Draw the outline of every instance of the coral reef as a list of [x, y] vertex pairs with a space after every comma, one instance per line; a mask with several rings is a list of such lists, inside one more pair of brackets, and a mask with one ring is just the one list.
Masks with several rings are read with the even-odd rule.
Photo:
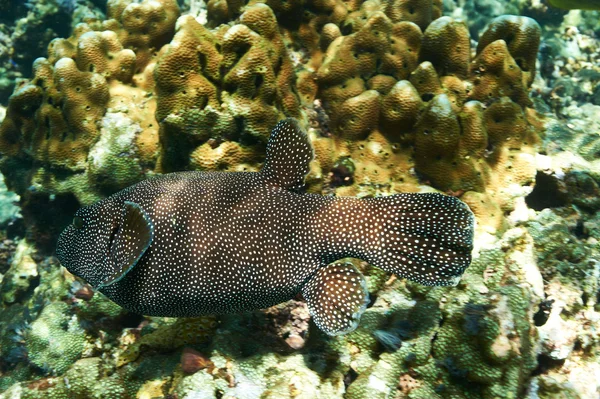
[[[173, 1], [131, 3], [125, 0], [108, 2], [106, 21], [78, 25], [70, 39], [55, 39], [49, 46], [48, 58], [34, 61], [34, 79], [22, 82], [12, 95], [5, 120], [0, 127], [0, 151], [8, 156], [0, 162], [9, 187], [21, 195], [24, 208], [34, 208], [48, 196], [73, 197], [83, 206], [151, 174], [194, 168], [218, 170], [257, 170], [270, 129], [283, 116], [302, 117], [316, 102], [328, 116], [327, 127], [314, 120], [317, 161], [309, 178], [310, 191], [328, 190], [343, 195], [372, 195], [379, 192], [417, 191], [421, 181], [438, 189], [463, 196], [490, 229], [503, 228], [498, 219], [501, 212], [512, 210], [514, 200], [507, 187], [531, 185], [535, 175], [532, 157], [537, 140], [537, 121], [527, 93], [533, 80], [540, 28], [532, 19], [504, 15], [493, 20], [482, 35], [472, 60], [468, 28], [463, 22], [441, 15], [439, 2], [368, 2], [358, 5], [332, 3], [300, 17], [292, 8], [276, 3], [240, 5], [234, 2], [208, 3], [208, 30], [191, 15], [179, 16], [178, 5]], [[298, 39], [305, 47], [290, 55], [284, 42]], [[223, 16], [239, 18], [234, 25], [217, 25]], [[346, 173], [341, 179], [355, 184], [339, 184], [337, 174]]]
[[[28, 239], [5, 222], [0, 225], [0, 398], [139, 397], [202, 398], [518, 398], [597, 397], [599, 368], [600, 194], [600, 117], [598, 13], [554, 10], [546, 2], [448, 1], [430, 0], [357, 1], [277, 0], [208, 0], [205, 10], [199, 0], [108, 0], [105, 18], [87, 1], [37, 0], [27, 7], [0, 0], [2, 24], [22, 18], [18, 28], [0, 25], [0, 96], [32, 65], [33, 78], [18, 82], [0, 126], [0, 167], [9, 189], [18, 193]], [[313, 326], [302, 298], [263, 311], [192, 319], [166, 319], [130, 314], [64, 271], [50, 255], [56, 234], [72, 216], [72, 211], [155, 173], [186, 169], [248, 171], [260, 169], [269, 130], [282, 116], [295, 116], [305, 122], [316, 153], [307, 182], [307, 191], [362, 196], [437, 189], [462, 198], [476, 213], [479, 223], [474, 260], [458, 287], [430, 288], [402, 281], [362, 262], [348, 260], [364, 273], [371, 300], [358, 328], [344, 337], [329, 338]], [[30, 60], [57, 33], [66, 38], [51, 41], [44, 59]]]
[[250, 7], [240, 16], [240, 24], [210, 32], [189, 15], [179, 19], [175, 36], [175, 23], [180, 12], [175, 0], [155, 2], [109, 1], [107, 9], [107, 21], [79, 24], [69, 39], [56, 39], [50, 43], [47, 57], [35, 60], [33, 80], [21, 82], [11, 97], [6, 117], [0, 128], [0, 150], [5, 156], [1, 167], [11, 189], [23, 195], [23, 206], [32, 209], [49, 196], [74, 197], [79, 204], [88, 204], [153, 173], [200, 167], [215, 169], [237, 169], [243, 161], [253, 170], [272, 126], [284, 115], [299, 116], [299, 101], [294, 91], [294, 71], [271, 9], [261, 4]]
[[[145, 69], [158, 49], [172, 36], [179, 11], [176, 2], [166, 0], [162, 2], [135, 3], [128, 7], [129, 2], [110, 2], [106, 21], [102, 23], [79, 24], [70, 39], [53, 39], [48, 48], [48, 58], [39, 58], [34, 63], [34, 78], [30, 81], [22, 81], [11, 97], [6, 117], [0, 129], [2, 153], [7, 155], [1, 168], [8, 177], [7, 184], [22, 195], [22, 202], [32, 213], [24, 212], [26, 218], [33, 218], [38, 226], [43, 226], [43, 215], [36, 215], [35, 210], [51, 196], [58, 196], [61, 207], [71, 213], [76, 205], [90, 203], [115, 190], [137, 181], [153, 168], [157, 160], [158, 124], [154, 122], [155, 99], [147, 97], [147, 91], [140, 87], [153, 75]], [[37, 233], [45, 236], [55, 234], [47, 231]], [[132, 47], [137, 51], [123, 47], [123, 43]], [[135, 80], [137, 88], [131, 85]]]

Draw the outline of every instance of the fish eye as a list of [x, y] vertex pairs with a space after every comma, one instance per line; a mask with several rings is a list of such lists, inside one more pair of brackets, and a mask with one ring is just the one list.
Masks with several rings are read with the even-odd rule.
[[83, 222], [83, 218], [82, 218], [79, 216], [75, 216], [73, 220], [73, 224], [76, 229], [80, 229], [82, 228], [84, 223]]

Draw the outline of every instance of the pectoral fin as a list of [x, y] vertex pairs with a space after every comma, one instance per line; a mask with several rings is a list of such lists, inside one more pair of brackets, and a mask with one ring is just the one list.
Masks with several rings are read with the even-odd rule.
[[115, 271], [96, 288], [98, 289], [110, 285], [122, 279], [127, 273], [133, 269], [149, 247], [153, 239], [154, 233], [154, 228], [150, 219], [144, 210], [137, 204], [132, 202], [126, 201], [124, 205], [123, 213], [121, 223], [110, 248], [109, 254]]
[[364, 276], [350, 263], [343, 264], [332, 264], [318, 270], [316, 274], [306, 283], [302, 290], [302, 294], [307, 302], [312, 319], [319, 328], [329, 335], [341, 335], [351, 332], [358, 326], [360, 318], [365, 309], [369, 299]]

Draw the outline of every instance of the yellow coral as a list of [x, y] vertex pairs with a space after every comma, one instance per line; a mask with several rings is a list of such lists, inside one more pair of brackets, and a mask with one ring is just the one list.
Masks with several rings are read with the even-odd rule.
[[394, 22], [401, 21], [408, 21], [416, 23], [423, 31], [432, 21], [441, 17], [443, 9], [442, 0], [392, 0], [386, 2], [386, 12]]
[[488, 45], [482, 52], [478, 54], [472, 64], [471, 79], [473, 86], [470, 97], [483, 102], [489, 102], [494, 101], [497, 97], [507, 96], [519, 104], [525, 106], [530, 103], [528, 96], [527, 87], [521, 83], [526, 79], [522, 71], [510, 54], [504, 40], [497, 40]]
[[255, 164], [263, 160], [256, 148], [248, 148], [243, 146], [236, 142], [230, 141], [225, 141], [216, 146], [212, 143], [204, 143], [193, 151], [191, 155], [191, 164], [195, 169], [202, 170], [237, 171], [256, 171]]
[[474, 102], [465, 107], [465, 111], [459, 119], [447, 95], [441, 94], [430, 101], [427, 109], [422, 116], [416, 127], [415, 148], [415, 167], [432, 185], [441, 189], [457, 192], [461, 190], [470, 190], [481, 191], [484, 187], [483, 174], [481, 168], [482, 156], [486, 146], [486, 131], [482, 121], [483, 117], [481, 105]]
[[[463, 22], [441, 16], [440, 0], [347, 1], [337, 0], [252, 0], [245, 4], [236, 0], [208, 1], [210, 31], [191, 16], [180, 17], [176, 0], [108, 0], [106, 21], [79, 25], [71, 38], [52, 41], [47, 58], [35, 62], [35, 79], [16, 88], [0, 131], [0, 151], [7, 155], [0, 166], [6, 171], [16, 162], [35, 160], [43, 166], [34, 174], [15, 173], [8, 183], [22, 190], [32, 184], [51, 193], [74, 193], [81, 202], [109, 193], [149, 173], [189, 169], [228, 170], [258, 170], [265, 141], [277, 120], [285, 116], [302, 117], [300, 105], [315, 105], [315, 144], [317, 160], [308, 179], [311, 190], [334, 190], [339, 194], [370, 195], [378, 191], [419, 191], [418, 179], [453, 193], [493, 191], [501, 209], [511, 206], [507, 187], [531, 182], [531, 154], [538, 137], [530, 124], [528, 89], [535, 72], [535, 55], [539, 40], [539, 26], [529, 18], [508, 16], [496, 18], [482, 35], [472, 61], [468, 30]], [[106, 137], [115, 137], [126, 131], [129, 144], [118, 162], [104, 162], [102, 156], [123, 146]], [[328, 187], [336, 178], [335, 173], [351, 173], [355, 186]], [[300, 44], [287, 53], [286, 39]], [[335, 168], [346, 158], [353, 169]], [[235, 23], [218, 25], [239, 17]]]
[[188, 166], [188, 154], [212, 137], [220, 139], [266, 141], [271, 129], [282, 116], [299, 116], [299, 99], [292, 89], [295, 75], [282, 38], [277, 29], [275, 17], [271, 9], [261, 3], [247, 8], [240, 18], [240, 24], [210, 32], [191, 17], [182, 17], [178, 23], [178, 32], [159, 60], [155, 73], [156, 89], [158, 96], [157, 118], [161, 126], [160, 135], [164, 151], [161, 157], [161, 170], [181, 169]]
[[391, 140], [395, 135], [397, 139], [398, 133], [410, 131], [412, 126], [416, 123], [417, 118], [424, 106], [423, 102], [418, 92], [412, 84], [406, 80], [402, 80], [397, 82], [386, 96], [382, 99], [381, 118], [382, 130], [390, 135]]
[[156, 350], [171, 350], [185, 345], [205, 343], [210, 340], [218, 324], [214, 315], [194, 318], [184, 318], [168, 321], [159, 325], [156, 330], [141, 337], [133, 343], [125, 343], [130, 340], [127, 336], [121, 339], [126, 346], [117, 357], [117, 367], [120, 367], [137, 359], [142, 351], [148, 348]]
[[123, 82], [129, 82], [134, 74], [136, 62], [136, 55], [131, 49], [123, 49], [122, 45], [119, 41], [115, 32], [110, 31], [96, 32], [92, 31], [84, 34], [79, 38], [75, 59], [79, 70], [100, 73], [107, 79], [117, 79]]
[[528, 87], [532, 83], [535, 76], [535, 68], [538, 48], [540, 43], [541, 29], [538, 23], [534, 20], [530, 18], [508, 15], [503, 15], [494, 19], [480, 37], [477, 48], [477, 54], [479, 54], [488, 46], [498, 40], [504, 40], [510, 53], [523, 73], [525, 78], [523, 83]]
[[171, 39], [174, 33], [176, 21], [180, 13], [176, 0], [146, 0], [139, 3], [129, 0], [108, 0], [107, 5], [107, 17], [119, 22], [123, 28], [118, 29], [119, 40], [125, 48], [132, 49], [136, 54], [137, 66], [140, 70], [145, 67], [152, 57], [153, 52], [158, 50]]
[[[494, 197], [503, 208], [510, 207], [511, 200], [508, 187], [531, 184], [532, 179], [532, 164], [530, 155], [537, 141], [537, 135], [525, 116], [523, 109], [529, 104], [528, 89], [539, 39], [539, 28], [535, 22], [525, 17], [504, 17], [494, 20], [483, 36], [486, 44], [480, 44], [475, 58], [471, 61], [469, 32], [465, 24], [448, 17], [442, 17], [426, 23], [424, 35], [412, 22], [395, 22], [403, 13], [385, 16], [379, 2], [372, 2], [361, 8], [361, 14], [370, 16], [355, 33], [335, 38], [330, 45], [324, 60], [317, 73], [318, 94], [330, 116], [330, 130], [341, 139], [349, 141], [348, 146], [382, 134], [391, 142], [396, 142], [405, 152], [411, 147], [415, 171], [421, 179], [437, 188], [458, 195], [470, 190], [478, 191], [493, 190], [498, 194]], [[393, 166], [382, 167], [388, 163], [380, 159], [374, 168], [362, 157], [365, 152], [359, 152], [356, 159], [350, 150], [349, 155], [356, 166], [355, 182], [362, 184], [388, 184]], [[387, 9], [404, 10], [417, 2], [388, 3]], [[385, 65], [395, 65], [394, 73], [385, 71]], [[336, 192], [348, 194], [351, 188], [338, 188]], [[377, 174], [364, 174], [368, 170], [377, 170]], [[331, 169], [321, 168], [323, 173], [330, 173]], [[485, 212], [492, 209], [479, 207]]]
[[470, 52], [470, 41], [468, 29], [466, 23], [454, 20], [449, 17], [441, 17], [431, 23], [425, 31], [420, 55], [420, 59], [430, 61], [435, 67], [440, 76], [454, 75], [460, 78], [465, 78], [467, 75]]
[[74, 61], [69, 58], [61, 58], [53, 67], [44, 59], [38, 59], [34, 64], [35, 77], [32, 84], [26, 84], [15, 92], [11, 98], [5, 123], [0, 127], [0, 152], [15, 156], [30, 156], [36, 160], [72, 170], [84, 170], [88, 151], [97, 138], [98, 133], [96, 125], [104, 114], [109, 97], [107, 82], [102, 76], [94, 73], [79, 71]]
[[[153, 80], [148, 78], [148, 67], [155, 65], [147, 59], [168, 37], [178, 13], [178, 7], [174, 1], [145, 0], [140, 3], [122, 0], [109, 2], [109, 16], [116, 18], [101, 23], [79, 24], [70, 38], [53, 40], [48, 47], [48, 59], [40, 58], [34, 62], [34, 78], [29, 82], [24, 82], [12, 96], [6, 119], [0, 127], [0, 151], [12, 158], [3, 160], [1, 167], [5, 172], [14, 168], [14, 160], [39, 162], [40, 168], [36, 173], [14, 173], [10, 184], [27, 196], [35, 195], [23, 189], [34, 185], [38, 193], [73, 194], [84, 204], [97, 199], [103, 190], [111, 192], [140, 178], [144, 172], [154, 168], [158, 150], [158, 125], [153, 118], [155, 99], [146, 93], [153, 88]], [[111, 162], [98, 162], [102, 158], [90, 156], [90, 150], [99, 143], [107, 147], [96, 149], [98, 154], [117, 156], [110, 151], [119, 151], [118, 167], [109, 172]], [[136, 132], [127, 148], [99, 138], [109, 135], [114, 138], [119, 135], [119, 130]], [[107, 119], [110, 130], [102, 130], [107, 112], [113, 115]], [[135, 47], [133, 38], [142, 37], [143, 47]], [[136, 67], [146, 67], [136, 76]], [[134, 24], [141, 29], [138, 36]], [[143, 88], [131, 87], [132, 82]]]
[[[366, 89], [368, 80], [378, 74], [388, 75], [397, 80], [406, 79], [411, 71], [416, 67], [421, 39], [420, 29], [414, 24], [409, 22], [401, 22], [393, 24], [389, 18], [381, 12], [375, 12], [357, 33], [336, 39], [329, 47], [324, 61], [317, 74], [317, 81], [319, 85], [319, 93], [331, 115], [332, 129], [337, 129], [347, 119], [348, 115], [345, 102], [351, 98], [361, 95]], [[359, 114], [351, 117], [358, 118]]]

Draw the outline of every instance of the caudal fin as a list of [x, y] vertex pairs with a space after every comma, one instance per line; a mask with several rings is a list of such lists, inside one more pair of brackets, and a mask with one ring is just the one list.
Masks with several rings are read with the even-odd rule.
[[473, 214], [466, 204], [454, 197], [433, 193], [418, 194], [410, 193], [375, 199], [374, 211], [380, 213], [377, 218], [383, 221], [382, 231], [383, 235], [380, 245], [369, 260], [376, 266], [400, 276], [425, 285], [436, 286], [457, 285], [465, 269], [470, 265], [473, 246], [474, 226], [475, 220]]

